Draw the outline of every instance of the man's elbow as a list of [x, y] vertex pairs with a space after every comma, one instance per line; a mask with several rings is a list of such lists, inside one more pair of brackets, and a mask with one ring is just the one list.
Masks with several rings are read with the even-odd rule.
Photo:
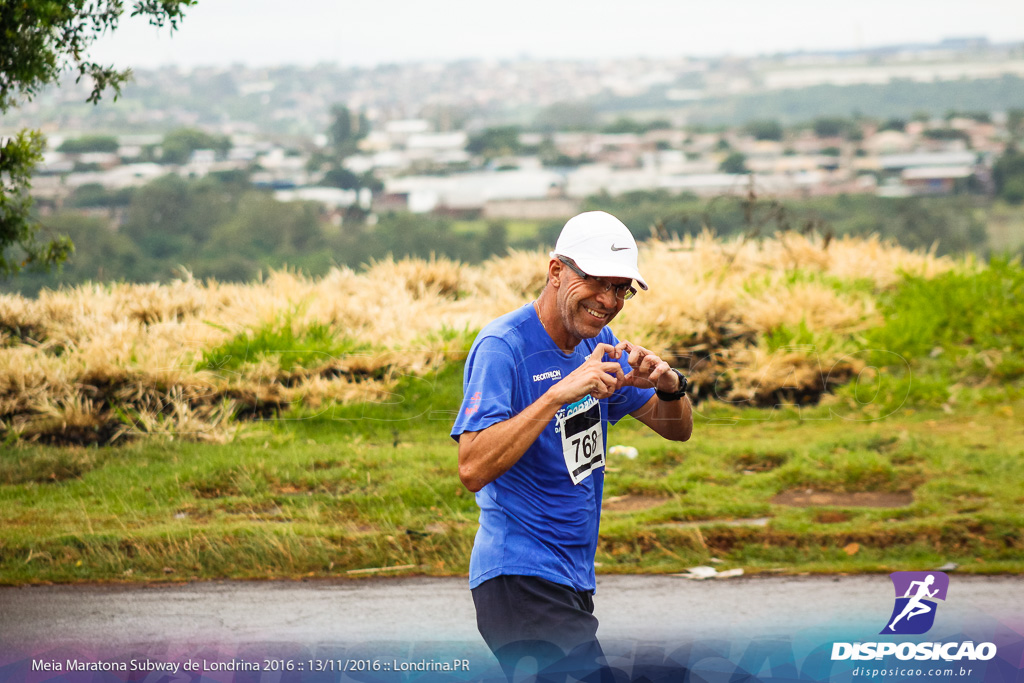
[[665, 430], [659, 434], [667, 440], [678, 442], [684, 442], [689, 440], [692, 434], [692, 425], [688, 426], [681, 426]]
[[684, 412], [680, 419], [675, 423], [674, 436], [669, 438], [675, 441], [682, 442], [688, 441], [692, 435], [693, 427], [693, 417], [692, 408], [688, 399], [686, 399], [684, 405]]
[[474, 466], [475, 460], [472, 451], [477, 432], [465, 432], [459, 437], [458, 462], [458, 473], [460, 481], [466, 489], [474, 493], [480, 490], [486, 482], [481, 482], [478, 468]]
[[693, 426], [692, 417], [691, 419], [675, 423], [663, 436], [669, 440], [680, 442], [684, 442], [689, 440], [692, 434]]
[[479, 474], [475, 472], [471, 466], [465, 463], [460, 463], [458, 468], [459, 478], [464, 487], [471, 492], [475, 493], [482, 489], [487, 482], [483, 481]]
[[485, 485], [481, 482], [479, 478], [475, 476], [460, 464], [459, 469], [459, 480], [462, 481], [462, 485], [469, 489], [471, 493], [475, 494], [479, 490]]

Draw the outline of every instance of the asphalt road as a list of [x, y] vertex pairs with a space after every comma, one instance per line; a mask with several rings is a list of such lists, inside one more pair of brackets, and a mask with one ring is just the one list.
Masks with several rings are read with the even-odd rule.
[[[443, 642], [479, 643], [472, 600], [464, 578], [376, 578], [363, 580], [284, 582], [221, 582], [141, 586], [41, 586], [0, 588], [0, 644], [6, 647], [73, 646], [115, 648], [137, 647], [149, 644], [231, 644], [280, 642], [308, 647], [331, 643], [408, 642]], [[888, 576], [798, 577], [745, 577], [722, 580], [692, 581], [673, 576], [600, 576], [595, 600], [602, 641], [688, 641], [711, 638], [788, 636], [823, 629], [863, 630], [865, 638], [878, 633], [892, 610], [894, 591]], [[1014, 625], [1024, 634], [1024, 577], [971, 577], [952, 574], [949, 593], [936, 622], [961, 625], [981, 621]]]

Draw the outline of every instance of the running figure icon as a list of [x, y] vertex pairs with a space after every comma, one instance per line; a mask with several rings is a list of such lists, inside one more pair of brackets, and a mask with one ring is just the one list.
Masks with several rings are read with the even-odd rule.
[[[912, 617], [932, 611], [932, 607], [922, 602], [925, 597], [934, 597], [939, 591], [938, 587], [933, 591], [928, 590], [935, 580], [935, 576], [930, 574], [922, 581], [915, 581], [911, 582], [906, 593], [903, 597], [910, 598], [903, 610], [889, 625], [889, 630], [895, 632], [895, 627], [897, 622], [905, 616], [909, 622]], [[915, 590], [917, 586], [915, 595], [910, 594]]]

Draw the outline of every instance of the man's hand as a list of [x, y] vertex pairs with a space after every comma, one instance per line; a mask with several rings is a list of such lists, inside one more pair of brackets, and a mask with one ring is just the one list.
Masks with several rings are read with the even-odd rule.
[[640, 388], [653, 388], [665, 392], [676, 392], [679, 388], [679, 379], [676, 373], [671, 371], [671, 366], [665, 361], [652, 352], [645, 348], [627, 341], [620, 341], [615, 348], [620, 354], [613, 357], [618, 358], [623, 350], [628, 353], [628, 362], [632, 370], [623, 377], [619, 386], [632, 386]]
[[609, 344], [598, 344], [592, 354], [582, 365], [548, 389], [543, 396], [514, 417], [492, 425], [479, 432], [463, 432], [459, 439], [459, 476], [464, 485], [471, 491], [477, 491], [503, 474], [517, 462], [564, 405], [577, 401], [589, 394], [598, 399], [610, 397], [622, 384], [624, 377], [622, 366], [615, 360], [604, 361], [606, 356], [615, 359], [621, 358], [622, 352]]
[[[621, 349], [606, 343], [602, 343], [597, 345], [589, 358], [575, 370], [551, 387], [548, 392], [550, 399], [560, 405], [571, 404], [589, 394], [596, 399], [609, 398], [616, 390], [622, 386], [625, 379], [620, 363], [614, 360], [621, 357]], [[606, 355], [613, 360], [604, 361]]]
[[[621, 341], [616, 347], [620, 352], [624, 351], [628, 353], [628, 360], [631, 370], [622, 380], [624, 386], [632, 386], [640, 388], [652, 388], [669, 393], [674, 393], [679, 390], [680, 379], [677, 373], [671, 371], [670, 365], [649, 350], [627, 341]], [[687, 441], [692, 433], [692, 406], [687, 396], [677, 401], [664, 401], [655, 396], [651, 396], [648, 402], [642, 407], [629, 414], [663, 437], [675, 441]]]

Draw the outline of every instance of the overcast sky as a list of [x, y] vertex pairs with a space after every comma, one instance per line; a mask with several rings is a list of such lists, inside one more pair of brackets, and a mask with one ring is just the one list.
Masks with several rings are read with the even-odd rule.
[[171, 64], [187, 66], [240, 63], [255, 65], [335, 63], [350, 65], [470, 58], [588, 58], [638, 56], [676, 56], [751, 55], [785, 51], [857, 48], [915, 42], [935, 42], [948, 37], [986, 37], [995, 42], [1024, 41], [1024, 1], [1020, 0], [622, 0], [515, 0], [503, 2], [472, 0], [199, 0], [173, 37], [166, 29], [158, 31], [139, 21], [125, 19], [117, 33], [98, 42], [90, 55], [95, 60], [140, 68]]

